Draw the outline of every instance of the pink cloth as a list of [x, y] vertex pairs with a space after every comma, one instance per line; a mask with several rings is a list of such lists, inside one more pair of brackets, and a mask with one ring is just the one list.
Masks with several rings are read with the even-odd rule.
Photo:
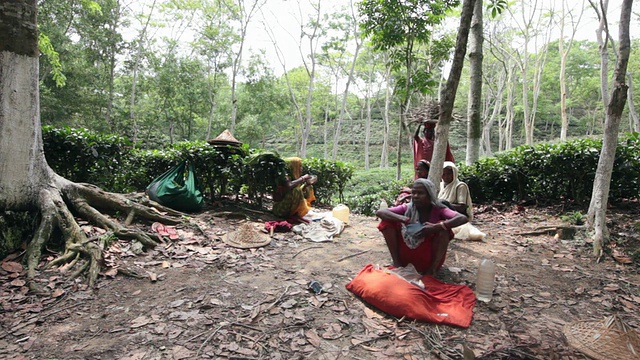
[[267, 221], [269, 222], [265, 222], [265, 230], [270, 233], [272, 228], [274, 229], [274, 232], [287, 232], [291, 231], [293, 225], [287, 221]]

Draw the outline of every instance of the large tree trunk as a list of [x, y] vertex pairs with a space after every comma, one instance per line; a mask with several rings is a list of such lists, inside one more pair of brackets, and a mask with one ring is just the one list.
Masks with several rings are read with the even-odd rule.
[[607, 116], [605, 122], [604, 137], [593, 186], [593, 190], [588, 213], [588, 221], [595, 230], [593, 246], [594, 255], [598, 256], [602, 253], [604, 244], [608, 241], [608, 233], [606, 225], [606, 212], [611, 178], [617, 143], [620, 122], [627, 98], [627, 87], [625, 79], [630, 53], [630, 42], [629, 27], [633, 0], [624, 0], [621, 7], [619, 30], [619, 54], [615, 70], [613, 90], [607, 109]]
[[470, 165], [479, 159], [480, 141], [482, 134], [482, 122], [481, 115], [483, 71], [482, 73], [483, 53], [483, 12], [482, 1], [476, 1], [474, 8], [471, 26], [471, 36], [469, 42], [470, 85], [469, 87], [467, 119], [467, 136], [466, 159], [466, 164]]
[[435, 134], [434, 152], [432, 158], [429, 174], [429, 178], [439, 187], [445, 157], [450, 125], [456, 93], [464, 63], [470, 26], [475, 2], [480, 0], [463, 0], [461, 17], [451, 69], [445, 86], [442, 91], [440, 98], [441, 111]]
[[100, 244], [95, 241], [90, 241], [75, 220], [68, 206], [76, 213], [97, 225], [112, 231], [115, 236], [137, 240], [147, 246], [153, 246], [159, 241], [158, 237], [140, 232], [130, 231], [98, 212], [96, 208], [117, 210], [125, 214], [132, 212], [147, 218], [169, 222], [169, 218], [158, 216], [145, 206], [130, 202], [121, 195], [106, 193], [91, 185], [73, 183], [55, 174], [48, 165], [44, 155], [39, 112], [38, 63], [38, 38], [36, 22], [36, 0], [23, 0], [0, 3], [0, 155], [0, 212], [10, 210], [16, 211], [39, 210], [39, 220], [34, 237], [30, 242], [27, 251], [28, 277], [34, 278], [42, 249], [54, 231], [59, 229], [65, 240], [65, 250], [51, 265], [63, 264], [79, 257], [86, 259], [78, 263], [79, 269], [76, 274], [87, 271], [90, 284], [94, 283], [99, 271], [99, 261], [102, 257]]

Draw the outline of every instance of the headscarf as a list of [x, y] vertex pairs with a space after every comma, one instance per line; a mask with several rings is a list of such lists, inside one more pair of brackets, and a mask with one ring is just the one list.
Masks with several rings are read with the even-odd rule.
[[291, 178], [290, 180], [292, 181], [297, 179], [301, 177], [302, 175], [302, 159], [298, 157], [291, 157], [284, 159], [287, 164], [288, 164]]
[[453, 176], [452, 180], [449, 184], [445, 184], [443, 180], [441, 183], [441, 188], [439, 193], [438, 198], [445, 200], [451, 203], [459, 203], [457, 195], [459, 186], [466, 188], [467, 195], [464, 203], [467, 207], [467, 215], [470, 221], [473, 217], [472, 201], [469, 190], [467, 184], [458, 180], [458, 169], [455, 163], [449, 161], [445, 161], [443, 165], [443, 169], [447, 168], [451, 168]]
[[[420, 221], [419, 211], [414, 206], [412, 201], [407, 204], [407, 209], [404, 215], [411, 219], [408, 225], [403, 224], [401, 231], [405, 244], [411, 249], [417, 248], [425, 239], [425, 237], [418, 237], [413, 235], [423, 227]], [[436, 195], [436, 190], [435, 186], [431, 180], [422, 178], [414, 180], [414, 185], [420, 185], [424, 186], [429, 196], [433, 212], [433, 208], [445, 206], [440, 201]]]

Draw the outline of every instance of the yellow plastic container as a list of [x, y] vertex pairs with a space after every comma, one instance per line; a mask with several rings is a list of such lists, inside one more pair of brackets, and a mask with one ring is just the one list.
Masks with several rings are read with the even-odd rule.
[[342, 221], [346, 224], [350, 223], [349, 222], [350, 211], [348, 207], [349, 206], [343, 205], [345, 204], [340, 204], [333, 208], [332, 212], [332, 216]]

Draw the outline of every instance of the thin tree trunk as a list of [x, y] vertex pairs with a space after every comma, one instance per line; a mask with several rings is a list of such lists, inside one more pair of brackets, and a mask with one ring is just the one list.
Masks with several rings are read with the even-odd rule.
[[[334, 136], [334, 145], [332, 155], [332, 159], [334, 162], [337, 158], [341, 128], [341, 125], [345, 115], [350, 85], [352, 83], [358, 56], [359, 53], [362, 46], [362, 42], [358, 30], [358, 23], [353, 20], [353, 37], [356, 43], [356, 46], [348, 76], [343, 95], [338, 122]], [[353, 19], [356, 19], [356, 15], [353, 6], [353, 1], [350, 2]], [[364, 161], [368, 162], [368, 158]]]
[[[603, 143], [595, 176], [592, 195], [587, 219], [595, 231], [593, 241], [593, 254], [599, 257], [602, 253], [604, 244], [608, 241], [608, 231], [606, 225], [606, 214], [611, 178], [616, 151], [619, 127], [622, 115], [627, 99], [627, 93], [628, 87], [625, 80], [630, 53], [630, 42], [629, 27], [633, 0], [622, 0], [619, 30], [619, 54], [616, 66], [613, 87], [613, 92], [607, 107], [607, 116], [605, 122], [605, 127]], [[603, 18], [606, 18], [606, 11], [603, 11]]]
[[367, 94], [365, 101], [365, 108], [366, 106], [365, 115], [365, 170], [370, 170], [370, 144], [371, 122], [371, 105], [370, 94]]
[[132, 75], [131, 97], [130, 102], [130, 118], [132, 123], [132, 127], [133, 139], [132, 138], [133, 147], [135, 148], [138, 140], [138, 136], [139, 130], [135, 113], [136, 88], [137, 84], [138, 68], [142, 51], [143, 46], [142, 46], [145, 34], [151, 19], [156, 2], [156, 0], [154, 0], [152, 4], [150, 12], [146, 22], [142, 30], [138, 41], [138, 45], [137, 50], [134, 57]]
[[266, 0], [253, 0], [253, 1], [248, 12], [245, 6], [244, 0], [240, 0], [237, 2], [240, 12], [240, 45], [238, 51], [235, 55], [233, 60], [231, 82], [231, 123], [229, 131], [234, 135], [237, 118], [237, 78], [242, 64], [243, 50], [247, 35], [248, 26], [253, 16], [257, 10], [259, 10]]
[[491, 106], [491, 100], [487, 98], [487, 102], [484, 109], [492, 109], [492, 112], [487, 121], [483, 127], [482, 140], [484, 151], [484, 156], [493, 156], [491, 145], [491, 130], [502, 110], [502, 103], [504, 95], [504, 90], [506, 82], [505, 83], [504, 78], [505, 74], [503, 72], [502, 77], [502, 81], [499, 81], [498, 87], [496, 93], [491, 96], [493, 100], [493, 106]]
[[636, 132], [640, 132], [640, 118], [635, 108], [633, 98], [633, 82], [631, 73], [627, 73], [627, 83], [629, 87], [628, 92], [628, 104], [629, 108], [630, 126], [630, 130]]
[[[306, 70], [309, 77], [309, 84], [307, 88], [306, 105], [306, 116], [301, 128], [301, 136], [300, 155], [302, 158], [306, 157], [308, 139], [310, 135], [312, 122], [312, 102], [314, 91], [317, 61], [316, 56], [318, 43], [319, 31], [321, 26], [320, 17], [321, 19], [320, 2], [314, 5], [316, 12], [316, 18], [313, 24], [312, 32], [309, 34], [304, 33], [304, 28], [301, 28], [301, 40], [304, 36], [308, 36], [309, 48], [309, 54], [307, 55], [303, 54], [301, 45], [299, 45], [299, 52]], [[309, 58], [310, 64], [307, 61]]]
[[466, 159], [466, 164], [470, 165], [478, 160], [482, 133], [481, 104], [482, 106], [482, 82], [483, 44], [484, 40], [483, 33], [483, 13], [482, 0], [475, 2], [470, 32], [471, 34], [469, 41], [469, 57], [470, 81], [468, 98], [467, 123], [467, 136]]
[[385, 84], [387, 84], [385, 87], [384, 108], [383, 115], [383, 142], [381, 155], [380, 168], [388, 168], [389, 164], [389, 147], [390, 119], [391, 91], [389, 84], [389, 80], [391, 76], [391, 69], [386, 60], [386, 54], [385, 57], [385, 63], [387, 64], [384, 78], [386, 79]]
[[515, 67], [511, 66], [509, 70], [507, 82], [508, 86], [507, 90], [506, 113], [505, 117], [504, 138], [504, 146], [501, 150], [508, 150], [512, 148], [513, 136], [513, 127], [515, 116], [515, 98], [516, 90]]
[[605, 109], [609, 104], [609, 92], [608, 69], [608, 40], [609, 38], [608, 33], [603, 39], [603, 33], [608, 32], [608, 26], [606, 18], [609, 0], [600, 0], [598, 5], [591, 0], [589, 2], [595, 11], [599, 19], [599, 25], [596, 31], [596, 36], [599, 47], [601, 61], [600, 70], [600, 77], [601, 81], [600, 88], [602, 101]]
[[445, 86], [440, 96], [441, 100], [440, 105], [441, 111], [435, 134], [434, 152], [432, 158], [429, 174], [429, 178], [439, 187], [440, 181], [442, 177], [442, 173], [449, 133], [450, 124], [457, 90], [463, 67], [472, 17], [476, 0], [464, 0], [462, 6], [461, 18], [457, 36], [455, 49], [450, 73]]
[[[567, 111], [567, 100], [566, 77], [566, 64], [568, 56], [571, 50], [574, 38], [577, 31], [580, 20], [584, 11], [584, 6], [580, 6], [580, 14], [576, 22], [573, 21], [573, 14], [570, 10], [568, 16], [566, 13], [566, 0], [562, 0], [562, 12], [560, 22], [560, 37], [558, 41], [559, 47], [559, 52], [561, 59], [559, 79], [561, 91], [560, 90], [561, 110], [561, 117], [562, 121], [560, 138], [563, 142], [567, 139], [568, 127], [569, 123]], [[565, 52], [564, 45], [564, 38], [565, 20], [568, 17], [572, 20], [572, 34]]]

